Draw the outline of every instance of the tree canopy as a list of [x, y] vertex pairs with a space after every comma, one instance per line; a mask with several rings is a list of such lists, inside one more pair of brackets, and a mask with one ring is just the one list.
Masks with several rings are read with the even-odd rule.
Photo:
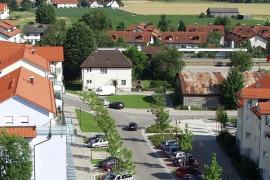
[[104, 10], [100, 9], [96, 9], [88, 13], [84, 14], [80, 20], [81, 22], [85, 22], [93, 31], [101, 32], [102, 31], [108, 30], [112, 28], [112, 24], [111, 19], [106, 13]]
[[116, 26], [117, 31], [121, 31], [125, 30], [125, 26], [124, 22], [120, 22], [117, 26], [117, 28]]
[[31, 179], [32, 169], [31, 155], [31, 151], [29, 145], [27, 141], [21, 137], [20, 137], [13, 135], [9, 135], [5, 132], [0, 132], [0, 157], [1, 155], [0, 162], [0, 179], [14, 179], [27, 180]]
[[181, 20], [179, 20], [178, 26], [177, 30], [180, 31], [184, 31], [185, 32], [186, 31], [186, 27], [184, 22]]
[[30, 8], [31, 10], [32, 4], [30, 0], [22, 0], [21, 5], [21, 9], [24, 11], [28, 11]]
[[44, 3], [44, 4], [39, 5], [36, 11], [36, 21], [37, 23], [46, 24], [53, 24], [55, 22], [56, 18], [55, 11], [53, 7], [54, 6], [49, 5]]
[[233, 25], [230, 18], [225, 16], [226, 17], [216, 17], [215, 22], [214, 20], [214, 25], [223, 25], [225, 30], [225, 32], [229, 32], [233, 27]]
[[251, 69], [253, 64], [252, 60], [249, 54], [245, 52], [233, 52], [230, 57], [231, 61], [231, 66], [235, 67], [236, 68], [240, 71], [242, 72], [247, 71]]
[[216, 111], [216, 119], [221, 125], [221, 130], [222, 132], [224, 128], [225, 130], [228, 120], [228, 116], [226, 111], [225, 111], [223, 106], [218, 106], [217, 110]]
[[93, 31], [84, 23], [80, 22], [73, 24], [73, 26], [67, 31], [66, 38], [64, 44], [65, 64], [64, 63], [65, 76], [68, 78], [76, 78], [79, 76], [81, 63], [91, 54], [96, 47], [96, 44]]
[[219, 166], [217, 162], [216, 155], [217, 154], [213, 153], [211, 158], [211, 162], [210, 166], [206, 165], [205, 164], [203, 175], [203, 180], [220, 180], [221, 178], [222, 172], [222, 168]]
[[214, 47], [220, 47], [221, 35], [219, 32], [212, 32], [208, 34], [207, 41], [208, 44], [212, 44], [216, 46]]
[[182, 59], [182, 54], [179, 52], [174, 48], [170, 48], [153, 57], [153, 60], [151, 61], [152, 77], [154, 79], [162, 80], [173, 81], [177, 72], [181, 71], [184, 68], [185, 64], [183, 60]]
[[143, 73], [145, 69], [148, 64], [146, 55], [140, 51], [135, 47], [132, 46], [126, 51], [123, 53], [131, 60], [132, 64], [132, 73], [133, 79], [142, 79]]
[[223, 104], [228, 108], [231, 109], [235, 109], [236, 107], [237, 99], [235, 94], [244, 87], [244, 78], [241, 72], [236, 68], [231, 68], [233, 69], [230, 69], [227, 79], [224, 80], [221, 85], [222, 97]]
[[188, 126], [188, 125], [186, 122], [184, 130], [181, 130], [180, 132], [179, 141], [178, 139], [179, 143], [180, 149], [185, 152], [188, 152], [192, 150], [192, 142], [193, 136], [191, 131], [189, 131]]
[[168, 31], [170, 27], [171, 21], [172, 20], [167, 19], [167, 16], [163, 14], [163, 15], [160, 16], [160, 19], [158, 23], [158, 28], [162, 31]]

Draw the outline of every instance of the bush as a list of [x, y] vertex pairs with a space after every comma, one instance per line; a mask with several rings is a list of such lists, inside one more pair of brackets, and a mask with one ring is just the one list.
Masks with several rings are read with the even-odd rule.
[[[161, 133], [161, 131], [158, 125], [156, 123], [146, 128], [146, 133]], [[170, 132], [170, 131], [173, 127], [170, 126], [169, 128], [164, 131], [165, 132], [167, 133]]]
[[149, 88], [157, 88], [161, 86], [167, 88], [172, 88], [172, 85], [170, 84], [166, 81], [150, 81]]
[[164, 134], [163, 136], [160, 134], [156, 134], [158, 135], [154, 135], [148, 136], [148, 137], [156, 148], [158, 148], [160, 146], [161, 142], [168, 140], [174, 139], [175, 141], [176, 139], [175, 135], [171, 134]]
[[201, 12], [199, 16], [197, 17], [201, 18], [205, 18], [206, 16], [204, 12]]

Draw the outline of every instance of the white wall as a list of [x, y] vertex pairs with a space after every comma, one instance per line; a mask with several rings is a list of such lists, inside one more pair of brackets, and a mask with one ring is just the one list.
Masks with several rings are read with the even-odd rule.
[[9, 10], [7, 9], [1, 14], [0, 15], [0, 19], [8, 19], [9, 17]]
[[57, 8], [73, 8], [77, 7], [77, 4], [57, 4]]
[[165, 42], [165, 45], [169, 47], [182, 48], [197, 48], [200, 46], [197, 44], [171, 44], [173, 43], [167, 44]]
[[4, 35], [0, 33], [0, 41], [5, 41], [19, 43], [23, 42], [22, 38], [21, 37], [21, 33], [16, 34], [15, 36], [9, 37]]
[[[132, 72], [131, 68], [108, 68], [106, 74], [102, 74], [100, 68], [93, 68], [92, 67], [91, 72], [87, 72], [87, 69], [83, 68], [82, 70], [82, 74], [83, 88], [86, 89], [90, 89], [95, 90], [100, 87], [106, 85], [111, 85], [113, 80], [117, 80], [117, 88], [119, 88], [123, 90], [124, 91], [131, 91], [132, 85]], [[121, 80], [126, 80], [126, 85], [121, 85]], [[87, 80], [92, 80], [92, 83], [87, 84]]]
[[264, 39], [258, 36], [254, 36], [256, 37], [252, 37], [250, 40], [251, 46], [254, 47], [259, 47], [259, 46], [265, 49], [267, 45], [267, 40]]
[[[66, 173], [66, 137], [64, 134], [63, 136], [59, 135], [52, 135], [51, 139], [35, 147], [35, 155], [34, 157], [34, 149], [33, 151], [34, 144], [36, 144], [45, 140], [46, 140], [47, 136], [43, 135], [38, 135], [37, 137], [33, 139], [30, 143], [30, 145], [32, 149], [32, 154], [33, 158], [35, 157], [35, 165], [33, 163], [33, 172], [34, 170], [34, 166], [35, 166], [35, 170], [36, 180], [67, 180]], [[33, 180], [34, 176], [34, 174], [33, 173], [32, 178]]]
[[31, 42], [33, 46], [34, 45], [39, 41], [40, 41], [41, 37], [40, 34], [34, 35], [36, 34], [27, 34], [29, 35], [24, 35], [23, 38], [26, 42]]

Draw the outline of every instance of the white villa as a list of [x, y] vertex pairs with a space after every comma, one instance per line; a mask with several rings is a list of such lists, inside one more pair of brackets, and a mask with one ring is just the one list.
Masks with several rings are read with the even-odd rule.
[[58, 8], [76, 8], [78, 5], [78, 1], [76, 0], [52, 0], [52, 1], [51, 3]]
[[9, 17], [9, 9], [7, 4], [5, 3], [0, 3], [0, 19], [8, 19]]
[[2, 22], [0, 22], [0, 41], [5, 41], [19, 43], [23, 42], [23, 39], [21, 37], [21, 30], [16, 27], [16, 25], [14, 25], [11, 21], [7, 20], [6, 20]]

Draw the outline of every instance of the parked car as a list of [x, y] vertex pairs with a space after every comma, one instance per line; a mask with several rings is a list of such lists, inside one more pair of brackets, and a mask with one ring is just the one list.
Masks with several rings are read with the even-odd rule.
[[132, 180], [134, 179], [132, 174], [127, 173], [129, 174], [119, 174], [113, 173], [109, 173], [105, 176], [105, 180]]
[[178, 146], [177, 147], [175, 146], [170, 146], [169, 148], [168, 146], [164, 152], [167, 157], [171, 157], [171, 154], [180, 150]]
[[136, 131], [138, 129], [138, 125], [134, 122], [131, 122], [128, 127], [128, 129], [132, 131]]
[[196, 159], [193, 155], [186, 153], [185, 156], [179, 157], [172, 160], [174, 161], [172, 161], [174, 166], [178, 167], [187, 166], [198, 167], [198, 164]]
[[107, 141], [103, 139], [96, 139], [91, 141], [85, 146], [93, 148], [103, 147], [107, 147], [108, 145], [108, 141]]
[[87, 139], [83, 142], [87, 144], [92, 141], [96, 139], [104, 139], [105, 136], [101, 134], [97, 134], [99, 135], [96, 135], [92, 137], [87, 138]]
[[119, 158], [113, 157], [109, 157], [107, 158], [102, 161], [98, 162], [97, 167], [104, 169], [105, 171], [109, 171], [107, 170], [111, 169], [117, 165], [118, 159]]
[[203, 175], [201, 171], [198, 169], [193, 167], [187, 166], [182, 166], [184, 167], [180, 167], [176, 169], [176, 175], [179, 177], [185, 178], [186, 176], [186, 178], [191, 175], [193, 176], [191, 177], [197, 180], [198, 180], [202, 179], [202, 175]]
[[164, 150], [170, 145], [178, 145], [177, 141], [175, 140], [169, 140], [161, 142], [160, 147], [160, 149]]
[[182, 151], [176, 151], [171, 153], [171, 157], [170, 157], [173, 161], [173, 159], [182, 157], [186, 156], [186, 153]]
[[109, 108], [118, 109], [123, 109], [125, 107], [123, 102], [114, 102], [109, 104]]

